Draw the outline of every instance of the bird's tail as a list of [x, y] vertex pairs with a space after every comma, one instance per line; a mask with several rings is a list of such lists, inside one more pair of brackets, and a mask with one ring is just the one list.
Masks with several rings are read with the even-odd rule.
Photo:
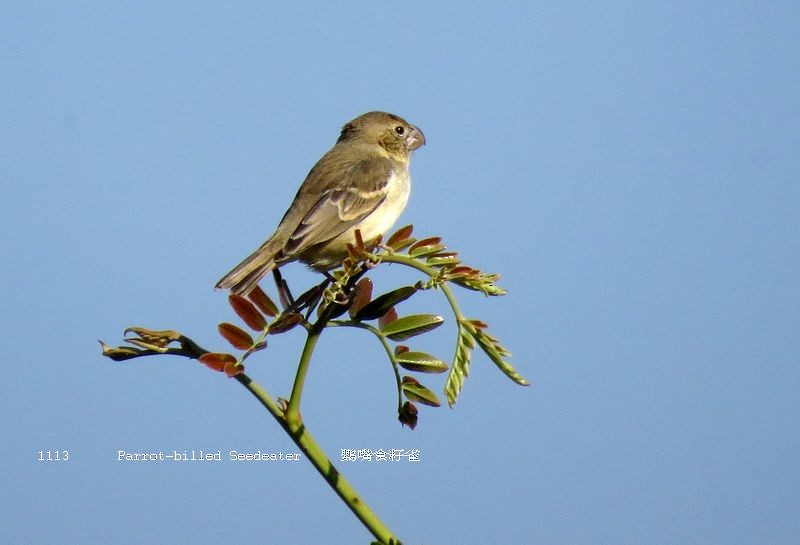
[[275, 260], [276, 252], [274, 239], [270, 239], [249, 256], [220, 279], [215, 286], [215, 288], [222, 289], [228, 289], [235, 294], [245, 295], [251, 291], [266, 274], [276, 266]]

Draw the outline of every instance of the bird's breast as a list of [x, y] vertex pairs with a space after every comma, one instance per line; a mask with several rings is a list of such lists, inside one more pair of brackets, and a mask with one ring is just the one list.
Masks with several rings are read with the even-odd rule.
[[387, 185], [388, 191], [385, 199], [374, 211], [363, 219], [356, 227], [361, 230], [362, 237], [365, 241], [386, 233], [395, 223], [403, 211], [408, 201], [410, 194], [410, 177], [406, 169], [398, 173], [393, 173]]
[[304, 256], [300, 259], [313, 268], [320, 270], [328, 270], [340, 264], [342, 259], [347, 255], [346, 245], [355, 242], [355, 230], [359, 229], [365, 242], [375, 239], [390, 230], [401, 214], [407, 204], [410, 193], [410, 177], [407, 170], [403, 169], [401, 172], [392, 174], [387, 184], [388, 190], [386, 197], [376, 209], [356, 224], [335, 238], [320, 246], [315, 246], [308, 256]]

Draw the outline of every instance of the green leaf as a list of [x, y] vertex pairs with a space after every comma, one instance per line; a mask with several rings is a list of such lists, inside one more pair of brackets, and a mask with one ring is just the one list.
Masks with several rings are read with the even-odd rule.
[[411, 337], [421, 334], [439, 327], [444, 321], [443, 317], [437, 315], [427, 314], [420, 314], [402, 317], [385, 326], [381, 330], [385, 336], [394, 341], [403, 341]]
[[370, 320], [378, 318], [385, 314], [390, 308], [412, 296], [418, 290], [413, 286], [405, 286], [384, 294], [376, 298], [361, 308], [353, 317], [356, 320]]
[[436, 266], [457, 265], [460, 261], [456, 252], [445, 252], [437, 254], [431, 256], [426, 259], [426, 264], [432, 266]]
[[478, 345], [503, 373], [514, 382], [526, 386], [530, 383], [516, 371], [513, 366], [503, 359], [511, 355], [509, 351], [499, 343], [499, 340], [485, 331], [487, 325], [479, 320], [473, 320], [464, 318], [458, 322], [459, 336], [455, 358], [446, 382], [445, 391], [448, 402], [451, 406], [455, 403], [457, 397], [469, 372], [472, 350]]
[[450, 406], [454, 405], [459, 394], [463, 386], [463, 382], [469, 374], [472, 351], [475, 346], [475, 342], [468, 330], [459, 322], [458, 329], [459, 333], [457, 345], [453, 363], [450, 369], [445, 386], [445, 392], [448, 403]]
[[483, 273], [474, 269], [468, 272], [462, 270], [469, 267], [458, 266], [447, 272], [446, 279], [460, 286], [471, 290], [478, 291], [490, 296], [499, 296], [506, 295], [508, 291], [494, 283], [500, 278], [500, 274], [495, 274]]
[[413, 377], [405, 376], [402, 379], [401, 387], [403, 392], [408, 399], [412, 401], [416, 401], [423, 404], [435, 407], [439, 407], [441, 404], [437, 396], [432, 391], [421, 384], [415, 379]]
[[517, 372], [513, 366], [502, 358], [512, 355], [506, 348], [499, 344], [499, 340], [479, 328], [473, 335], [479, 346], [504, 374], [510, 379], [519, 385], [528, 386], [529, 382]]
[[431, 355], [421, 352], [412, 352], [408, 351], [396, 355], [396, 359], [399, 365], [405, 369], [425, 373], [441, 373], [447, 370], [448, 366], [442, 361]]

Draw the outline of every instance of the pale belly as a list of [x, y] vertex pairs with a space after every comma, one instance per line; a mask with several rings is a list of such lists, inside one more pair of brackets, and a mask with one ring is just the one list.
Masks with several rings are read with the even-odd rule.
[[367, 242], [387, 233], [395, 223], [403, 211], [408, 201], [410, 194], [410, 177], [406, 171], [401, 175], [395, 175], [393, 180], [389, 184], [390, 190], [386, 198], [378, 208], [360, 222], [323, 246], [306, 252], [314, 258], [307, 260], [300, 258], [310, 266], [317, 269], [328, 269], [336, 267], [347, 254], [346, 244], [355, 242], [355, 229], [360, 229], [363, 242]]

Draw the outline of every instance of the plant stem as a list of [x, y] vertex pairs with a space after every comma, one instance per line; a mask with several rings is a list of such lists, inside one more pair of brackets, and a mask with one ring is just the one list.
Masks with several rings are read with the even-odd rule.
[[321, 333], [321, 328], [312, 327], [308, 334], [298, 366], [292, 390], [285, 415], [287, 422], [301, 422], [299, 408], [305, 380], [313, 352]]
[[395, 537], [365, 502], [342, 474], [337, 470], [324, 451], [305, 427], [300, 412], [300, 403], [306, 377], [313, 353], [322, 332], [329, 321], [333, 308], [332, 304], [324, 309], [316, 322], [308, 328], [307, 336], [298, 366], [291, 394], [284, 412], [268, 394], [244, 374], [237, 375], [237, 379], [262, 403], [283, 428], [335, 492], [362, 523], [380, 543], [388, 545], [399, 545], [400, 541]]
[[[427, 275], [432, 279], [437, 278], [441, 272], [437, 269], [426, 265], [408, 256], [401, 254], [394, 253], [380, 256], [380, 261], [399, 263], [420, 271]], [[464, 323], [465, 319], [456, 298], [447, 282], [435, 283], [436, 288], [441, 289], [445, 296], [451, 308], [456, 321], [458, 339], [462, 338], [464, 334]], [[453, 394], [451, 389], [458, 367], [455, 363], [459, 361], [459, 353], [463, 346], [461, 342], [457, 342], [453, 359], [454, 364], [451, 366], [446, 384], [445, 391], [448, 399], [448, 403], [451, 407], [455, 401], [460, 386], [455, 388]], [[466, 360], [463, 366], [466, 371], [462, 371], [464, 376], [468, 372], [469, 358], [469, 352], [467, 352]]]
[[[439, 276], [440, 271], [433, 267], [421, 263], [413, 258], [400, 254], [395, 253], [391, 254], [380, 255], [380, 260], [384, 262], [397, 263], [419, 270], [433, 279]], [[442, 282], [436, 285], [437, 289], [441, 289], [453, 311], [455, 318], [460, 322], [463, 317], [458, 303], [447, 282]]]
[[379, 341], [383, 347], [392, 365], [397, 387], [398, 407], [402, 407], [402, 386], [400, 373], [396, 357], [392, 348], [387, 341], [385, 336], [381, 334], [380, 330], [368, 324], [351, 320], [345, 321], [333, 320], [328, 323], [329, 326], [342, 327], [350, 327], [367, 330], [373, 334]]
[[300, 411], [299, 412], [301, 398], [305, 380], [313, 352], [321, 334], [325, 328], [334, 310], [334, 305], [328, 305], [321, 312], [319, 317], [316, 322], [307, 328], [307, 336], [298, 366], [285, 417], [290, 424], [294, 421], [301, 422]]
[[[284, 412], [272, 398], [256, 383], [245, 374], [240, 374], [235, 377], [244, 387], [254, 395], [284, 429], [298, 447], [341, 499], [376, 539], [384, 545], [399, 545], [399, 541], [371, 509], [347, 480], [334, 466], [321, 447], [307, 430], [298, 414], [296, 419], [289, 420]], [[309, 351], [313, 351], [314, 340]]]

